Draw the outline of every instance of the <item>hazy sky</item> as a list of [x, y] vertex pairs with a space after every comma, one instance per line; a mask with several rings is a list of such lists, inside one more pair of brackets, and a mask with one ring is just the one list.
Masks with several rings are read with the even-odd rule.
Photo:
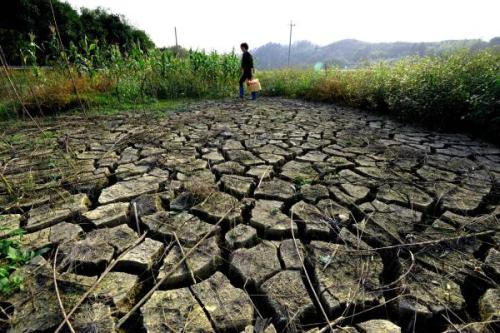
[[494, 0], [331, 0], [190, 0], [66, 0], [75, 8], [85, 7], [92, 8], [101, 7], [109, 9], [113, 12], [125, 15], [131, 24], [146, 31], [158, 46], [169, 46], [175, 44], [174, 27], [177, 26], [179, 42], [182, 46], [209, 50], [230, 51], [234, 46], [237, 50], [241, 41], [247, 41], [251, 48], [263, 45], [268, 42], [288, 43], [290, 19], [296, 23], [293, 32], [293, 41], [308, 40], [320, 45], [325, 45], [341, 39], [350, 38], [373, 42], [410, 41], [414, 42], [453, 39], [480, 38], [487, 40], [500, 34], [500, 0]]

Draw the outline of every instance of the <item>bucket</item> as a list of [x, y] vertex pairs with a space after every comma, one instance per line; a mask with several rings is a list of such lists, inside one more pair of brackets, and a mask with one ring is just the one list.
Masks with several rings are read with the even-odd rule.
[[261, 90], [261, 85], [258, 79], [254, 79], [250, 80], [247, 80], [247, 86], [250, 92], [257, 92]]

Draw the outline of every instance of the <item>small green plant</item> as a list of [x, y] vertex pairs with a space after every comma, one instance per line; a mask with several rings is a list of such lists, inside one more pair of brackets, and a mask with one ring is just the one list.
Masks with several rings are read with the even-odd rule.
[[320, 254], [319, 261], [322, 266], [324, 270], [328, 265], [330, 265], [333, 259], [333, 255], [323, 254], [321, 256]]
[[6, 137], [5, 140], [8, 144], [13, 145], [22, 143], [26, 138], [23, 134], [16, 133]]
[[270, 212], [272, 216], [276, 216], [279, 212], [279, 209], [278, 208], [274, 208], [270, 210], [272, 211]]
[[298, 176], [294, 178], [293, 182], [297, 190], [300, 190], [303, 186], [308, 185], [310, 185], [312, 182], [312, 180], [305, 177], [299, 176]]
[[0, 228], [0, 231], [8, 238], [0, 239], [0, 295], [8, 295], [17, 290], [22, 289], [23, 283], [23, 278], [19, 275], [15, 273], [21, 266], [25, 264], [35, 256], [38, 254], [34, 251], [22, 249], [21, 245], [18, 238], [23, 236], [24, 230], [20, 229], [11, 230], [7, 230], [7, 228]]

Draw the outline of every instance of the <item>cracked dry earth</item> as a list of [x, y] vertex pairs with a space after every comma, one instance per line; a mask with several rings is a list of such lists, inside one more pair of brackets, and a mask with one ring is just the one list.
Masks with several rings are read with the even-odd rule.
[[[198, 101], [159, 120], [139, 113], [98, 117], [62, 116], [41, 124], [56, 135], [40, 146], [26, 141], [2, 145], [1, 167], [5, 181], [0, 185], [1, 225], [27, 231], [20, 241], [30, 249], [49, 249], [20, 270], [25, 282], [24, 289], [2, 300], [1, 329], [10, 332], [53, 332], [63, 319], [54, 286], [55, 281], [67, 313], [101, 275], [102, 279], [69, 319], [75, 332], [357, 332], [492, 332], [498, 328], [500, 297], [499, 206], [500, 149], [462, 135], [436, 133], [403, 125], [393, 120], [335, 106], [280, 99], [262, 99], [255, 103], [235, 101]], [[27, 137], [39, 135], [37, 128], [27, 123], [6, 129], [6, 135], [16, 133]], [[140, 304], [127, 321], [121, 320], [136, 304]]]

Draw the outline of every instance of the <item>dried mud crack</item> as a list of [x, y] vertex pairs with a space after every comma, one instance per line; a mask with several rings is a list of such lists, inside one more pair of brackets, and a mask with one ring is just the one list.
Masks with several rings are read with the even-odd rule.
[[[94, 117], [64, 116], [41, 122], [53, 135], [43, 140], [13, 142], [6, 138], [15, 134], [30, 138], [40, 137], [38, 129], [27, 122], [4, 128], [0, 145], [0, 227], [21, 228], [27, 232], [20, 240], [28, 249], [49, 249], [22, 269], [24, 289], [1, 300], [0, 332], [53, 332], [64, 319], [56, 296], [55, 281], [66, 313], [104, 273], [103, 279], [69, 318], [75, 332], [367, 332], [492, 332], [498, 329], [500, 289], [499, 229], [500, 205], [500, 148], [459, 134], [444, 134], [411, 127], [389, 119], [339, 107], [281, 99], [263, 99], [255, 103], [234, 100], [196, 102], [159, 120], [141, 113]], [[68, 147], [58, 146], [58, 137], [67, 135]], [[146, 238], [133, 246], [145, 231]], [[138, 310], [126, 315], [139, 303]], [[61, 332], [70, 332], [66, 325]]]

